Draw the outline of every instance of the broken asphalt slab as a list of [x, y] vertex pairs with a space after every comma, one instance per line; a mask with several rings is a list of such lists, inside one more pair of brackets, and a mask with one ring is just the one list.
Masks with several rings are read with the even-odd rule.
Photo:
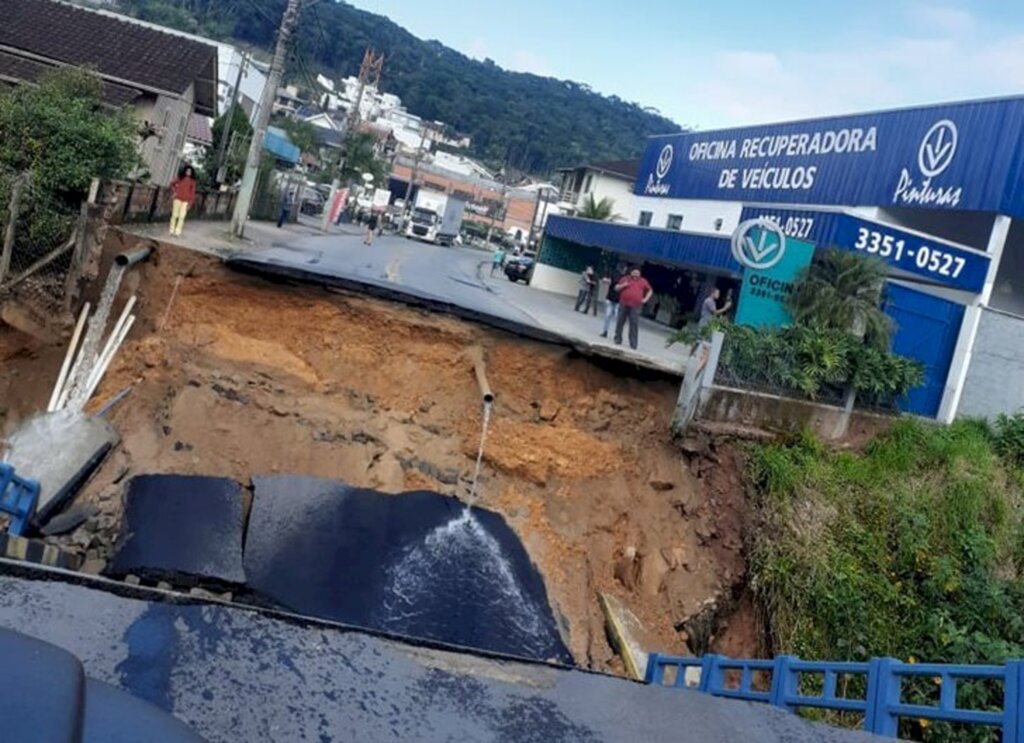
[[392, 495], [347, 486], [337, 481], [295, 476], [253, 477], [254, 493], [244, 557], [249, 589], [299, 613], [396, 634], [534, 659], [573, 663], [559, 634], [542, 579], [519, 540], [499, 514], [476, 507], [471, 512], [455, 498], [425, 491]]
[[243, 583], [245, 579], [242, 557], [243, 529], [243, 507], [241, 486], [234, 480], [215, 477], [175, 475], [138, 475], [127, 484], [121, 531], [108, 572], [113, 575], [189, 576], [230, 583]]
[[599, 674], [427, 648], [271, 612], [170, 597], [157, 591], [128, 587], [100, 579], [76, 578], [78, 585], [53, 579], [68, 575], [1, 564], [0, 624], [66, 649], [81, 659], [87, 675], [122, 689], [176, 716], [210, 742], [343, 741], [540, 741], [558, 743], [670, 740], [682, 743], [749, 740], [766, 743], [852, 743], [884, 740], [863, 734], [814, 724], [770, 707], [667, 688], [658, 688]]

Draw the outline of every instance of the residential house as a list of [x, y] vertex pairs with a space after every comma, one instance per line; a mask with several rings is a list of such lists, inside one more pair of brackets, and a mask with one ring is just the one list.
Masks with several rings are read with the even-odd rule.
[[100, 13], [52, 0], [2, 0], [0, 27], [0, 84], [31, 84], [47, 71], [63, 67], [82, 67], [93, 70], [101, 77], [103, 102], [114, 107], [131, 106], [140, 125], [139, 151], [153, 183], [168, 185], [179, 168], [192, 113], [213, 117], [217, 107], [218, 52], [215, 46], [183, 38], [106, 13]]
[[[251, 123], [255, 122], [259, 107], [267, 80], [267, 67], [234, 45], [163, 26], [98, 8], [90, 8], [94, 12], [208, 45], [215, 46], [218, 51], [218, 104], [216, 116], [222, 115], [226, 110], [231, 100], [236, 82], [239, 82], [238, 102], [246, 112]], [[242, 73], [239, 81], [240, 68]]]
[[562, 175], [559, 199], [560, 210], [569, 214], [576, 214], [587, 199], [592, 196], [598, 203], [605, 197], [613, 201], [613, 212], [624, 217], [633, 213], [634, 202], [633, 187], [640, 164], [639, 160], [619, 160], [593, 163], [581, 166], [556, 169]]
[[278, 88], [272, 109], [272, 114], [283, 114], [287, 116], [295, 116], [300, 109], [307, 103], [299, 97], [297, 87], [293, 85], [289, 85], [285, 87]]

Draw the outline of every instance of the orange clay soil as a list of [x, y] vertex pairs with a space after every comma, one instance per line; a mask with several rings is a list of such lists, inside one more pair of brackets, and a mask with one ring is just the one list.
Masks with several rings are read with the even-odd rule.
[[[531, 341], [455, 319], [373, 299], [302, 286], [285, 286], [229, 272], [213, 259], [164, 246], [155, 260], [134, 269], [115, 308], [132, 290], [139, 295], [138, 320], [94, 398], [93, 409], [130, 384], [133, 390], [108, 416], [124, 439], [78, 499], [96, 503], [116, 525], [125, 476], [142, 473], [172, 472], [229, 476], [246, 484], [253, 473], [290, 473], [327, 477], [392, 492], [421, 488], [466, 497], [479, 441], [482, 404], [466, 349], [479, 344], [485, 351], [490, 382], [497, 395], [477, 503], [504, 514], [540, 570], [571, 651], [581, 665], [604, 670], [620, 668], [607, 641], [597, 592], [613, 592], [640, 617], [659, 651], [687, 652], [681, 623], [710, 599], [729, 594], [743, 570], [737, 512], [716, 508], [671, 441], [667, 428], [677, 393], [677, 383], [634, 379], [608, 371], [564, 348]], [[0, 327], [0, 434], [7, 433], [25, 416], [44, 406], [62, 357], [61, 347], [45, 347]], [[83, 545], [102, 558], [111, 548], [109, 537]], [[165, 325], [160, 329], [177, 276], [184, 274]], [[130, 248], [132, 238], [112, 232], [119, 244], [107, 250]]]

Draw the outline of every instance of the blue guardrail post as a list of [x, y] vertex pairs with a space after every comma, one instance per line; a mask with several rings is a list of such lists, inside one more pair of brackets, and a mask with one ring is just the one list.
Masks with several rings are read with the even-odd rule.
[[902, 680], [894, 671], [899, 662], [892, 658], [885, 657], [871, 660], [874, 666], [872, 670], [876, 680], [874, 696], [868, 700], [868, 714], [872, 720], [871, 732], [888, 737], [897, 737], [899, 720], [899, 716], [890, 712], [891, 707], [900, 704]]
[[787, 703], [786, 699], [797, 695], [799, 691], [799, 673], [791, 669], [791, 664], [794, 659], [792, 656], [782, 655], [776, 657], [774, 661], [770, 694], [770, 704], [787, 710], [791, 712], [795, 711], [795, 707]]
[[1004, 718], [1002, 736], [1003, 743], [1024, 743], [1024, 660], [1011, 660], [1006, 663], [1004, 681]]

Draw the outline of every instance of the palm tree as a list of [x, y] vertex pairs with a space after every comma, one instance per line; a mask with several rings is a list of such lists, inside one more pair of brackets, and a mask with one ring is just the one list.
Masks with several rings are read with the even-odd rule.
[[604, 197], [597, 201], [591, 192], [586, 198], [578, 209], [577, 214], [578, 217], [602, 221], [613, 221], [621, 219], [620, 215], [614, 213], [614, 201], [608, 197]]
[[892, 329], [892, 321], [880, 307], [882, 291], [887, 274], [886, 266], [881, 261], [858, 254], [830, 248], [794, 282], [792, 292], [787, 301], [787, 307], [797, 323], [837, 329], [849, 332], [880, 349], [887, 350]]

